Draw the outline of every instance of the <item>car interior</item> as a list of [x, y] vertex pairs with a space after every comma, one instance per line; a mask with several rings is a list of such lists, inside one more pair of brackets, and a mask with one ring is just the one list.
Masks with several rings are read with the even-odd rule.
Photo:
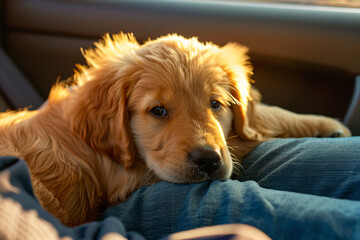
[[254, 66], [253, 85], [262, 93], [262, 100], [265, 104], [278, 106], [296, 113], [323, 115], [338, 119], [348, 126], [354, 136], [360, 136], [360, 6], [355, 3], [343, 5], [337, 0], [332, 1], [336, 6], [324, 6], [321, 0], [191, 0], [0, 0], [0, 112], [21, 109], [37, 109], [44, 104], [53, 85], [72, 77], [76, 65], [86, 63], [82, 55], [83, 49], [91, 48], [104, 34], [133, 33], [139, 43], [166, 35], [175, 33], [187, 37], [196, 37], [202, 42], [212, 42], [221, 46], [233, 41], [248, 47], [251, 64]]
[[189, 37], [196, 36], [201, 41], [211, 41], [221, 46], [229, 42], [236, 42], [247, 46], [255, 70], [253, 76], [254, 84], [260, 91], [266, 104], [275, 105], [298, 113], [327, 115], [344, 121], [352, 131], [353, 135], [360, 135], [360, 79], [357, 75], [360, 71], [360, 17], [360, 9], [353, 8], [245, 1], [160, 1], [83, 0], [1, 0], [1, 35], [0, 70], [1, 110], [22, 108], [27, 107], [31, 109], [39, 107], [46, 98], [53, 84], [71, 76], [75, 65], [84, 63], [80, 48], [86, 49], [106, 33], [133, 33], [139, 42], [173, 33]]

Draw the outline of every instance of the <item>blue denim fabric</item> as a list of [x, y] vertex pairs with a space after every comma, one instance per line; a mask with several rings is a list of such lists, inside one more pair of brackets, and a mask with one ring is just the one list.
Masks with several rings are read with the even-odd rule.
[[243, 164], [246, 171], [239, 181], [235, 180], [222, 181], [210, 181], [191, 185], [174, 184], [162, 182], [149, 187], [142, 188], [133, 194], [128, 202], [120, 204], [107, 210], [104, 216], [115, 216], [119, 218], [128, 230], [139, 232], [147, 239], [157, 239], [171, 233], [206, 226], [230, 223], [245, 223], [258, 228], [274, 239], [360, 239], [360, 203], [359, 199], [360, 177], [360, 137], [328, 139], [309, 138], [305, 139], [287, 139], [275, 140], [263, 143], [244, 158]]
[[360, 137], [351, 137], [349, 138], [312, 138], [290, 139], [280, 139], [264, 142], [246, 156], [243, 160], [243, 166], [246, 171], [240, 178], [239, 181], [253, 180], [257, 182], [260, 186], [265, 188], [297, 192], [345, 199], [360, 200]]
[[326, 139], [289, 139], [275, 140], [263, 143], [245, 157], [243, 163], [245, 171], [240, 180], [210, 181], [194, 184], [175, 184], [163, 182], [142, 188], [131, 195], [129, 201], [117, 205], [107, 210], [102, 221], [85, 224], [75, 228], [67, 228], [43, 209], [33, 195], [26, 163], [16, 158], [6, 157], [0, 158], [0, 177], [4, 173], [10, 172], [10, 183], [21, 191], [9, 192], [0, 184], [0, 199], [11, 199], [20, 204], [25, 211], [32, 209], [36, 210], [40, 218], [48, 221], [61, 237], [68, 236], [74, 239], [99, 239], [113, 233], [120, 234], [130, 239], [159, 239], [175, 232], [206, 226], [234, 223], [244, 223], [258, 228], [274, 239], [360, 239], [360, 199], [359, 195], [360, 179], [360, 136], [350, 138]]
[[143, 188], [132, 195], [129, 201], [108, 209], [104, 216], [115, 216], [119, 218], [128, 230], [138, 232], [148, 239], [157, 239], [172, 233], [201, 227], [231, 223], [244, 223], [255, 227], [261, 230], [273, 239], [360, 239], [360, 201], [344, 200], [290, 192], [265, 189], [260, 187], [253, 181], [240, 182], [235, 180], [222, 181], [211, 181], [188, 185], [174, 184], [163, 182]]

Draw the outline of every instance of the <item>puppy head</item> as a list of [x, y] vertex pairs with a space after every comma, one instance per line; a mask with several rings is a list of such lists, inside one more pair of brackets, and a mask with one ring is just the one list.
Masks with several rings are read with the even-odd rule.
[[246, 118], [250, 87], [247, 76], [251, 70], [246, 65], [245, 49], [237, 45], [228, 45], [222, 48], [210, 43], [202, 44], [194, 38], [187, 39], [174, 35], [166, 36], [139, 46], [133, 37], [120, 34], [111, 39], [107, 35], [104, 42], [97, 45], [96, 49], [85, 52], [85, 56], [90, 67], [77, 76], [79, 82], [84, 82], [77, 92], [76, 107], [73, 108], [71, 126], [74, 132], [80, 135], [88, 145], [99, 152], [107, 155], [125, 166], [130, 167], [137, 155], [144, 159], [148, 167], [162, 179], [174, 182], [195, 182], [210, 179], [227, 179], [232, 173], [232, 160], [226, 142], [226, 138], [233, 126], [240, 137], [247, 138], [252, 137]]
[[[173, 34], [147, 43], [135, 51], [142, 60], [142, 73], [134, 87], [129, 99], [129, 106], [131, 118], [130, 122], [132, 134], [139, 152], [145, 160], [149, 168], [153, 170], [160, 178], [174, 182], [194, 182], [209, 179], [226, 179], [230, 177], [232, 170], [232, 160], [226, 142], [226, 138], [232, 128], [233, 111], [242, 122], [236, 125], [241, 131], [246, 124], [245, 118], [250, 86], [248, 80], [248, 70], [243, 62], [232, 63], [227, 57], [232, 52], [234, 47], [239, 54], [238, 58], [244, 58], [245, 50], [232, 44], [221, 49], [212, 43], [202, 44], [194, 38], [188, 40]], [[238, 104], [242, 104], [238, 107], [231, 107]]]

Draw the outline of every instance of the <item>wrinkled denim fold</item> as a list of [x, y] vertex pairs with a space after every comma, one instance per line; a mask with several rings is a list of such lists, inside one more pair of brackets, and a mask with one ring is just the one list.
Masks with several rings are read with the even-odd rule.
[[104, 216], [116, 216], [121, 220], [127, 230], [139, 232], [147, 239], [157, 239], [175, 232], [192, 229], [200, 227], [230, 223], [244, 223], [258, 228], [274, 239], [360, 239], [360, 137], [333, 139], [318, 139], [314, 138], [273, 140], [262, 144], [244, 158], [243, 163], [245, 172], [238, 180], [216, 181], [210, 181], [194, 184], [175, 184], [163, 182], [147, 187], [142, 188], [133, 194], [128, 201], [108, 209]]
[[279, 139], [266, 142], [261, 144], [244, 158], [243, 165], [245, 172], [239, 179], [240, 181], [253, 180], [257, 182], [261, 187], [272, 189], [297, 192], [343, 199], [360, 200], [360, 137], [351, 137], [349, 138], [313, 138], [291, 139]]

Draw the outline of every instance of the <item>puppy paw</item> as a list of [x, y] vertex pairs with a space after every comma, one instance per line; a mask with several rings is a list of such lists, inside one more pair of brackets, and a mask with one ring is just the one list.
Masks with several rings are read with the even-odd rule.
[[349, 129], [344, 125], [340, 122], [334, 119], [329, 118], [325, 117], [319, 121], [319, 129], [318, 127], [319, 132], [316, 135], [316, 137], [329, 137], [333, 138], [338, 137], [346, 137], [351, 136], [351, 133]]
[[[342, 137], [344, 134], [340, 132], [335, 132], [331, 134], [328, 136], [324, 136], [327, 137], [334, 138], [338, 137]], [[319, 134], [317, 134], [316, 137], [318, 138], [322, 138], [325, 137]]]

